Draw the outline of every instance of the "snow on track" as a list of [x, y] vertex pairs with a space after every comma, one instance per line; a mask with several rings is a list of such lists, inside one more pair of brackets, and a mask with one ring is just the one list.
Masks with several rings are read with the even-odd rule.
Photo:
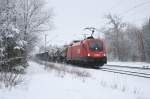
[[140, 62], [119, 62], [115, 61], [117, 62], [108, 62], [107, 65], [121, 66], [127, 66], [132, 68], [133, 67], [146, 68], [150, 68], [150, 63]]
[[101, 68], [99, 69], [102, 71], [112, 72], [121, 74], [135, 76], [139, 77], [148, 78], [150, 79], [150, 70], [148, 69], [141, 69], [137, 68], [139, 69], [131, 68], [121, 68], [126, 66], [117, 66], [116, 64], [116, 67], [112, 66], [112, 68], [110, 64], [110, 66], [104, 66]]

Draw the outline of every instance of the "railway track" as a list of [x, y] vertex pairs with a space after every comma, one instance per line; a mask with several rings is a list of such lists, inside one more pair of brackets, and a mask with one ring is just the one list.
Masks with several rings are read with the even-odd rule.
[[[112, 65], [107, 66], [109, 65], [105, 65], [105, 66], [99, 69], [102, 71], [111, 72], [121, 74], [133, 76], [145, 78], [150, 78], [150, 73], [150, 69], [145, 69], [141, 67], [133, 67], [125, 66], [121, 66], [115, 65], [117, 66], [114, 65], [110, 66]], [[147, 73], [148, 71], [149, 73]], [[125, 69], [127, 70], [124, 70]]]
[[[104, 66], [99, 69], [99, 70], [109, 72], [121, 74], [133, 76], [145, 78], [150, 78], [150, 68], [136, 67], [125, 66], [115, 65], [104, 65]], [[83, 67], [81, 66], [75, 65], [77, 66], [81, 68]]]
[[134, 66], [130, 67], [132, 66], [127, 66], [115, 65], [110, 65], [106, 64], [105, 67], [117, 67], [124, 68], [135, 69], [146, 70], [150, 70], [150, 67], [149, 66], [137, 67]]
[[110, 65], [106, 64], [105, 67], [115, 67], [126, 68], [135, 69], [146, 70], [150, 70], [150, 67], [146, 66], [140, 67], [131, 66], [133, 67], [130, 66], [126, 66], [116, 65]]

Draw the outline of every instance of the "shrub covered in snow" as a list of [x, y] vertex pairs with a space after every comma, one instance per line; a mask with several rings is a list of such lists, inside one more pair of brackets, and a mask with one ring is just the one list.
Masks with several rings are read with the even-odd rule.
[[10, 89], [15, 86], [22, 82], [23, 82], [23, 76], [21, 74], [14, 72], [8, 72], [10, 73], [6, 72], [0, 72], [0, 88], [10, 88]]

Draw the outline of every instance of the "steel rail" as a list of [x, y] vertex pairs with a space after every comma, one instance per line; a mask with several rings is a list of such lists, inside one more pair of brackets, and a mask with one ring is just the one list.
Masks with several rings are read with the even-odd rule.
[[110, 65], [107, 64], [103, 66], [106, 67], [115, 67], [126, 68], [135, 69], [146, 70], [150, 70], [150, 68], [140, 67], [131, 66], [127, 66], [115, 65]]
[[119, 71], [124, 72], [134, 73], [139, 74], [146, 75], [150, 75], [149, 73], [145, 73], [132, 71], [122, 70], [109, 68], [100, 68], [102, 69], [106, 69]]
[[100, 68], [101, 71], [105, 71], [110, 72], [122, 74], [134, 76], [146, 78], [150, 78], [150, 76], [147, 75], [150, 75], [150, 74], [142, 73], [137, 72], [127, 71], [115, 69], [104, 68]]

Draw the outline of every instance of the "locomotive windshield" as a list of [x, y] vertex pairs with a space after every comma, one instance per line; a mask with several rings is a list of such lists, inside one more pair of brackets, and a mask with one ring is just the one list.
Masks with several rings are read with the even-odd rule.
[[89, 47], [91, 51], [102, 51], [103, 50], [103, 46], [102, 42], [98, 41], [93, 41], [95, 42], [90, 42]]

